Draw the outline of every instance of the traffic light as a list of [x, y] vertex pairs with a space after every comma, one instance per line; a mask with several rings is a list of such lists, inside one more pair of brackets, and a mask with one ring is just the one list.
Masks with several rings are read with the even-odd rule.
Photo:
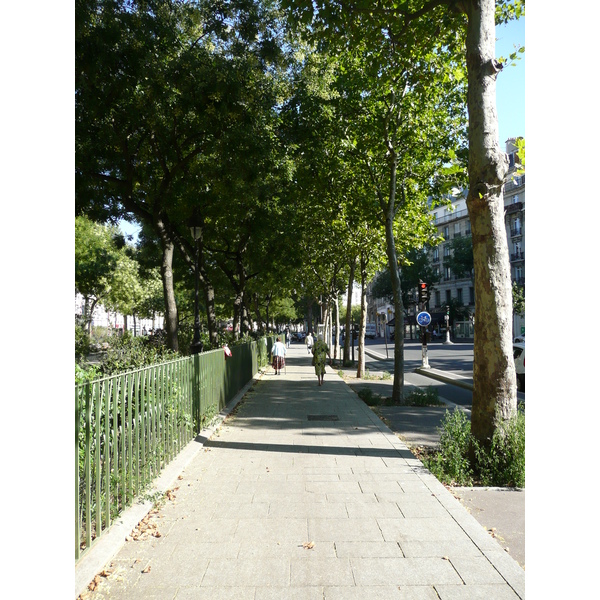
[[428, 284], [424, 282], [421, 281], [419, 284], [419, 302], [422, 303], [426, 303], [429, 299], [429, 293]]

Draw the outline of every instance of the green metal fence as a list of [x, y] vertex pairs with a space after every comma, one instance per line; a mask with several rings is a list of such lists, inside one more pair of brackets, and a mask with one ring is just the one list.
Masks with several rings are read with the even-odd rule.
[[232, 348], [232, 356], [226, 360], [222, 349], [216, 350], [89, 382], [75, 386], [75, 437], [76, 481], [75, 489], [76, 527], [76, 562], [110, 526], [114, 519], [143, 492], [162, 470], [202, 428], [209, 421], [248, 383], [259, 369], [267, 364], [274, 338], [268, 337]]

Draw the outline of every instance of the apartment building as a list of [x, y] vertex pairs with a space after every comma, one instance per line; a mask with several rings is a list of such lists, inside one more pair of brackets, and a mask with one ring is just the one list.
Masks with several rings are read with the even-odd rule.
[[[447, 261], [452, 254], [452, 241], [458, 238], [470, 237], [471, 227], [466, 204], [466, 190], [462, 195], [454, 199], [451, 208], [439, 207], [430, 211], [437, 229], [444, 241], [429, 251], [431, 264], [440, 281], [432, 287], [429, 304], [429, 308], [434, 329], [439, 332], [445, 323], [446, 306], [453, 302], [464, 307], [468, 313], [463, 320], [454, 323], [453, 336], [460, 338], [473, 338], [473, 320], [475, 316], [475, 293], [472, 273], [465, 273], [459, 276], [453, 272]], [[506, 150], [509, 160], [509, 168], [504, 191], [505, 221], [512, 281], [524, 287], [525, 279], [525, 174], [520, 172], [520, 167], [516, 153], [515, 138], [510, 138], [506, 143]], [[381, 299], [374, 298], [369, 293], [368, 297], [369, 305], [368, 312], [375, 321], [378, 315], [386, 315], [387, 322], [393, 319], [393, 306]], [[408, 315], [405, 321], [405, 337], [415, 339], [417, 330], [414, 314], [414, 307], [409, 307]], [[516, 314], [513, 319], [513, 336], [524, 333], [524, 319]]]

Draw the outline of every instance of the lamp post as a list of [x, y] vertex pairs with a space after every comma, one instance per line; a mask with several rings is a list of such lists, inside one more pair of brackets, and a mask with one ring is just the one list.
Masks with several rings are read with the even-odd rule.
[[203, 351], [203, 344], [200, 339], [199, 301], [199, 246], [198, 241], [201, 236], [201, 227], [194, 225], [190, 225], [191, 233], [195, 243], [195, 293], [194, 316], [194, 329], [193, 340], [190, 349], [192, 355], [197, 354]]
[[445, 324], [446, 322], [446, 339], [444, 343], [446, 345], [452, 345], [453, 343], [450, 339], [450, 332], [449, 315], [450, 307], [448, 304], [446, 307]]

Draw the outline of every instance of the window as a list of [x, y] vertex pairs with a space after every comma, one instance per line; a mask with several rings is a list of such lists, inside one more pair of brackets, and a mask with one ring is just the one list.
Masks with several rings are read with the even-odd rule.
[[444, 272], [444, 278], [446, 281], [450, 280], [451, 276], [451, 272], [450, 267], [445, 267]]
[[475, 302], [474, 287], [469, 287], [469, 304], [474, 306]]
[[460, 237], [461, 233], [460, 228], [460, 223], [458, 222], [454, 224], [454, 237]]
[[463, 292], [462, 288], [458, 288], [457, 291], [457, 299], [462, 305], [463, 299]]
[[443, 235], [445, 241], [449, 240], [449, 228], [448, 226], [444, 226], [443, 231]]
[[441, 305], [441, 293], [440, 291], [436, 291], [435, 294], [435, 306], [438, 307]]
[[446, 304], [450, 304], [451, 300], [451, 290], [446, 290], [445, 292], [446, 300]]
[[520, 242], [514, 244], [514, 257], [518, 259], [522, 257], [522, 247]]
[[449, 257], [450, 255], [450, 246], [451, 245], [448, 244], [444, 245], [443, 254], [444, 257]]
[[439, 262], [439, 247], [434, 247], [432, 253], [432, 258], [433, 262]]

